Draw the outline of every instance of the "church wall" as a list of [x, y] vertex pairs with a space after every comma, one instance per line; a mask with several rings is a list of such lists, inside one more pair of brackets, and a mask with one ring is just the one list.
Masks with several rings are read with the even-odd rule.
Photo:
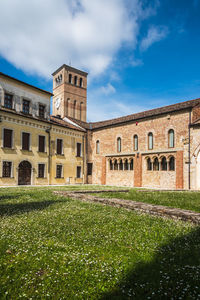
[[[101, 184], [102, 162], [104, 156], [108, 162], [110, 157], [119, 159], [120, 157], [129, 159], [132, 155], [134, 158], [134, 181], [132, 178], [128, 179], [130, 175], [129, 171], [119, 171], [115, 170], [106, 173], [106, 184], [114, 185], [119, 182], [121, 186], [127, 185], [127, 181], [130, 181], [129, 185], [168, 188], [187, 188], [188, 176], [188, 167], [187, 163], [188, 155], [188, 147], [187, 143], [188, 133], [189, 111], [185, 110], [180, 112], [174, 112], [170, 114], [163, 115], [152, 118], [140, 120], [137, 122], [127, 123], [119, 126], [115, 126], [93, 131], [91, 144], [92, 154], [93, 168], [92, 183]], [[174, 156], [176, 164], [175, 171], [147, 171], [145, 160], [149, 155], [153, 161], [156, 156], [161, 163], [161, 157], [164, 156], [168, 159], [168, 165], [170, 156]], [[168, 148], [168, 133], [169, 129], [173, 129], [175, 132], [175, 144], [174, 148]], [[153, 150], [148, 150], [148, 133], [152, 131], [154, 138], [154, 143]], [[133, 146], [133, 137], [136, 133], [138, 135], [139, 143], [138, 151], [134, 151]], [[122, 142], [122, 150], [119, 154], [117, 151], [117, 138], [121, 136]], [[100, 140], [100, 154], [96, 154], [96, 141]], [[142, 161], [141, 165], [137, 163], [137, 159]], [[179, 172], [180, 176], [176, 176]], [[178, 159], [176, 162], [176, 155]]]

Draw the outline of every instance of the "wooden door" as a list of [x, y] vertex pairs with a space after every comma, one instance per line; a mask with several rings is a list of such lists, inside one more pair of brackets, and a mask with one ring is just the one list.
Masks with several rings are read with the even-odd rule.
[[19, 164], [18, 175], [18, 185], [31, 185], [31, 169], [32, 169], [31, 165], [28, 161], [24, 161]]

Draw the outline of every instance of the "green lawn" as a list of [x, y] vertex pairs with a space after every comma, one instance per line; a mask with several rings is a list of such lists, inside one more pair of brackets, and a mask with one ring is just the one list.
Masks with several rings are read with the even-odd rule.
[[0, 189], [0, 299], [118, 299], [200, 299], [200, 228], [191, 224], [144, 215], [140, 215], [124, 209], [77, 201], [54, 195], [51, 188], [32, 188], [26, 189], [20, 188]]
[[200, 192], [181, 192], [177, 191], [173, 192], [161, 191], [151, 191], [145, 190], [143, 191], [135, 189], [129, 189], [131, 190], [127, 193], [110, 192], [95, 194], [100, 197], [111, 198], [116, 198], [136, 201], [158, 205], [162, 205], [172, 207], [174, 208], [178, 208], [200, 212]]

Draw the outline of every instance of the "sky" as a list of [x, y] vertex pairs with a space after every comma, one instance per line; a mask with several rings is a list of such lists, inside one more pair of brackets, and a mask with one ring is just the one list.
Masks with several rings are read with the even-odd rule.
[[0, 0], [0, 71], [14, 77], [48, 91], [52, 91], [52, 73], [63, 64], [68, 64], [89, 73], [88, 78], [88, 106], [87, 111], [88, 121], [100, 121], [134, 113], [191, 99], [200, 98], [200, 0], [58, 0]]

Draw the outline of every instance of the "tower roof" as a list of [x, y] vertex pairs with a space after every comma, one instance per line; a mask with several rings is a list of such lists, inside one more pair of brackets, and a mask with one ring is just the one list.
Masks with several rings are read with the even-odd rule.
[[88, 73], [75, 68], [65, 64], [62, 65], [62, 66], [58, 68], [55, 72], [52, 73], [52, 76], [56, 75], [59, 71], [61, 71], [63, 68], [68, 71], [77, 73], [78, 74], [83, 76], [87, 76], [88, 74]]

